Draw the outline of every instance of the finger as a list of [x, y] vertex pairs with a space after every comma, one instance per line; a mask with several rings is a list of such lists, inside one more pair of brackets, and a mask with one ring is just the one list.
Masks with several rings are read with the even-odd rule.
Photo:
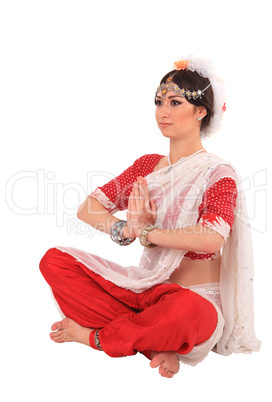
[[137, 182], [139, 194], [140, 197], [144, 198], [145, 195], [143, 185], [143, 181], [142, 177], [138, 177], [137, 180]]
[[146, 198], [150, 199], [149, 198], [149, 193], [147, 184], [147, 180], [145, 178], [143, 181], [144, 190]]
[[[133, 228], [132, 225], [132, 220], [131, 215], [128, 211], [127, 214], [127, 233], [129, 233], [129, 236], [127, 237], [135, 237], [133, 236], [134, 234]], [[123, 233], [124, 235], [124, 232]]]
[[135, 219], [136, 221], [139, 213], [142, 209], [140, 205], [138, 191], [138, 187], [136, 183], [134, 183], [133, 187], [133, 191], [131, 192], [130, 207], [130, 218], [132, 227], [134, 224], [135, 226]]
[[156, 205], [154, 201], [154, 200], [151, 199], [149, 202], [149, 204], [147, 208], [146, 209], [147, 213], [150, 215], [153, 222], [153, 224], [156, 220], [157, 215], [156, 211], [157, 211]]
[[149, 193], [147, 185], [147, 182], [144, 178], [140, 183], [141, 194], [143, 198], [144, 202], [144, 204], [145, 208], [148, 213], [151, 213], [150, 204]]
[[127, 214], [127, 220], [128, 224], [131, 216], [131, 204], [130, 206], [131, 202], [129, 197], [128, 203]]
[[133, 189], [130, 195], [128, 205], [128, 215], [130, 222], [132, 221], [136, 211], [137, 211], [135, 200], [135, 193], [134, 189]]
[[150, 203], [152, 214], [153, 214], [157, 215], [156, 214], [157, 209], [156, 204], [153, 198], [151, 198]]
[[147, 183], [145, 179], [142, 179], [138, 181], [138, 182], [140, 186], [141, 194], [144, 198], [145, 200], [149, 200], [149, 194], [147, 186]]
[[134, 189], [135, 195], [134, 200], [135, 198], [135, 204], [137, 211], [141, 211], [143, 208], [143, 203], [142, 199], [140, 186], [138, 182], [134, 184]]
[[136, 201], [136, 197], [138, 197], [139, 193], [139, 191], [138, 182], [134, 182], [136, 183], [133, 183], [133, 188], [134, 198]]
[[138, 208], [137, 201], [139, 195], [137, 194], [139, 193], [138, 190], [138, 185], [139, 184], [135, 183], [133, 185], [133, 201], [134, 209], [137, 209]]
[[135, 203], [135, 190], [133, 185], [133, 188], [130, 194], [129, 201], [129, 205], [131, 210], [135, 209], [136, 208]]
[[130, 193], [128, 200], [128, 209], [131, 209], [132, 205], [132, 201], [134, 194], [134, 190], [132, 187], [132, 191]]

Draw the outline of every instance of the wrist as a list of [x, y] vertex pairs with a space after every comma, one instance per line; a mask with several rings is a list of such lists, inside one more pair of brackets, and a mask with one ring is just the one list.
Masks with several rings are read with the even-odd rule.
[[113, 241], [120, 245], [128, 245], [132, 243], [137, 238], [133, 237], [132, 237], [128, 234], [127, 233], [128, 237], [126, 237], [124, 232], [127, 227], [127, 221], [121, 220], [117, 220], [111, 227], [110, 232], [110, 236]]
[[155, 229], [157, 228], [151, 224], [147, 224], [142, 230], [139, 236], [139, 238], [140, 242], [143, 247], [152, 248], [156, 247], [157, 245], [152, 243], [148, 241], [148, 237], [150, 233], [151, 232]]
[[129, 238], [130, 237], [128, 232], [128, 228], [127, 224], [124, 228], [122, 233], [124, 238]]

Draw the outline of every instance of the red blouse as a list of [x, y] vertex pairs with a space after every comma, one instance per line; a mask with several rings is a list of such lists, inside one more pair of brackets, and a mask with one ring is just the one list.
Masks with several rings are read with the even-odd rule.
[[[236, 205], [237, 189], [235, 181], [229, 177], [224, 177], [219, 179], [204, 192], [202, 202], [199, 206], [198, 210], [199, 214], [196, 222], [209, 227], [217, 231], [226, 238], [231, 229], [234, 219], [234, 210]], [[144, 177], [153, 172], [156, 166], [163, 156], [156, 154], [145, 155], [136, 160], [133, 164], [120, 175], [115, 178], [101, 187], [98, 187], [90, 196], [98, 199], [111, 214], [128, 208], [128, 199], [133, 187], [133, 183], [137, 181], [138, 176]], [[199, 253], [188, 251], [184, 257], [196, 260], [208, 260], [216, 258], [217, 254], [211, 254]]]

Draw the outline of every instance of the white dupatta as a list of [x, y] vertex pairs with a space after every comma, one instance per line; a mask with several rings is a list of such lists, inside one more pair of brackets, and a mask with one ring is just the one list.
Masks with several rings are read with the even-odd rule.
[[[233, 353], [247, 353], [260, 350], [260, 342], [256, 338], [254, 330], [253, 291], [253, 261], [250, 228], [249, 230], [245, 201], [242, 195], [238, 190], [236, 217], [230, 234], [226, 241], [222, 251], [222, 262], [220, 280], [220, 289], [225, 325], [222, 337], [217, 343], [216, 350], [219, 354], [227, 355]], [[154, 198], [157, 208], [157, 217], [156, 226], [163, 228], [182, 228], [195, 225], [198, 217], [198, 209], [211, 174], [218, 166], [227, 167], [225, 176], [219, 177], [231, 177], [237, 182], [237, 174], [234, 169], [230, 169], [230, 165], [214, 155], [207, 153], [202, 153], [189, 158], [184, 158], [168, 172], [168, 168], [163, 168], [150, 174], [146, 177], [150, 196]], [[139, 266], [124, 267], [92, 254], [73, 248], [57, 247], [62, 251], [70, 254], [93, 271], [117, 285], [137, 292], [141, 292], [168, 279], [173, 271], [177, 268], [188, 250], [179, 250], [162, 247], [157, 247], [153, 249], [144, 249]]]

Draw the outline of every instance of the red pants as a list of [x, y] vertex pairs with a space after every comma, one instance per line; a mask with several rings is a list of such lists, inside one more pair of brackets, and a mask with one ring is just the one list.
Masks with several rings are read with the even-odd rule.
[[[213, 305], [207, 300], [195, 293], [176, 284], [163, 284], [157, 285], [141, 293], [137, 293], [117, 286], [93, 272], [73, 257], [57, 249], [49, 249], [41, 261], [40, 269], [45, 279], [52, 289], [55, 298], [65, 316], [72, 319], [82, 326], [92, 328], [101, 328], [99, 335], [101, 345], [105, 353], [113, 357], [118, 357], [136, 354], [139, 351], [149, 356], [151, 351], [175, 351], [179, 354], [188, 354], [194, 346], [207, 340], [213, 333], [217, 324], [217, 313]], [[90, 345], [95, 348], [92, 331], [90, 338]]]

